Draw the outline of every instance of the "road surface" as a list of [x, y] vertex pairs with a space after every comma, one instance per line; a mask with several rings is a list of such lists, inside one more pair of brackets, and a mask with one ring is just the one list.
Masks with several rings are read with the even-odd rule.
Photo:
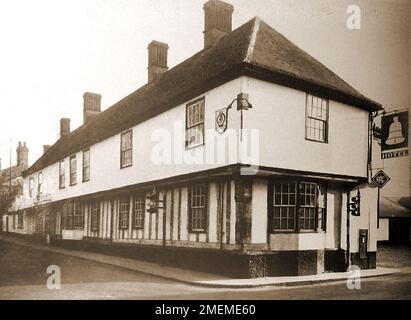
[[[0, 299], [4, 300], [13, 299], [134, 299], [142, 300], [147, 299], [158, 299], [162, 300], [175, 299], [207, 299], [216, 300], [239, 299], [255, 299], [259, 300], [270, 299], [351, 299], [355, 300], [364, 299], [411, 299], [411, 268], [407, 261], [401, 261], [402, 273], [378, 278], [366, 279], [362, 281], [360, 290], [349, 290], [345, 282], [299, 287], [285, 288], [225, 289], [202, 288], [165, 280], [110, 266], [81, 259], [48, 252], [14, 244], [0, 241]], [[48, 276], [46, 270], [51, 265], [59, 266], [61, 273], [61, 290], [49, 290], [46, 285]], [[396, 266], [390, 261], [390, 267]]]

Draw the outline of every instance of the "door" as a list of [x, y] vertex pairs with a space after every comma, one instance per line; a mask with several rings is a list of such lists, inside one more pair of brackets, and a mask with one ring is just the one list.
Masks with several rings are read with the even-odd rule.
[[6, 222], [5, 220], [6, 226], [6, 232], [9, 232], [9, 218], [10, 217], [6, 216]]

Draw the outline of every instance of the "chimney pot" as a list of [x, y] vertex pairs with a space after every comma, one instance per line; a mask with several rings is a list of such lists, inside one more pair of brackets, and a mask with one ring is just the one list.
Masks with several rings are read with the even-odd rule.
[[43, 145], [43, 154], [44, 154], [52, 147], [50, 145]]
[[28, 156], [29, 150], [26, 143], [19, 142], [16, 152], [17, 154], [17, 166], [22, 167], [26, 169], [28, 168]]
[[101, 102], [102, 96], [99, 94], [89, 92], [85, 92], [83, 96], [83, 124], [85, 124], [97, 116], [101, 113]]
[[70, 121], [72, 121], [68, 118], [62, 118], [60, 121], [60, 136], [61, 138], [69, 134], [70, 132]]
[[234, 7], [230, 4], [219, 0], [210, 0], [204, 4], [205, 21], [204, 40], [204, 48], [206, 49], [214, 45], [224, 36], [232, 31], [232, 15], [234, 11]]
[[161, 75], [168, 71], [168, 51], [169, 47], [168, 44], [157, 41], [152, 41], [148, 47], [148, 82], [150, 83], [159, 79]]

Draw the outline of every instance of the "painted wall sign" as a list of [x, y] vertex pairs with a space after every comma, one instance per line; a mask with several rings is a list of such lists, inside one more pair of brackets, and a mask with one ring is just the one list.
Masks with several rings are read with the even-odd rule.
[[382, 121], [381, 147], [382, 155], [382, 159], [387, 159], [408, 156], [408, 128], [409, 124], [408, 122], [409, 116], [408, 112], [402, 112], [398, 113], [395, 113], [383, 116]]
[[228, 108], [226, 108], [224, 109], [218, 110], [216, 113], [216, 131], [221, 134], [222, 134], [227, 130], [228, 126]]

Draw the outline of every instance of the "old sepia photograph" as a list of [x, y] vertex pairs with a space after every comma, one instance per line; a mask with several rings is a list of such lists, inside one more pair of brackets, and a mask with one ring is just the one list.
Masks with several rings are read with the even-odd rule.
[[411, 89], [411, 0], [0, 0], [0, 301], [25, 300], [116, 300], [153, 301], [143, 306], [154, 319], [199, 319], [207, 316], [264, 318], [257, 301], [304, 300], [411, 300], [411, 160], [409, 156]]

